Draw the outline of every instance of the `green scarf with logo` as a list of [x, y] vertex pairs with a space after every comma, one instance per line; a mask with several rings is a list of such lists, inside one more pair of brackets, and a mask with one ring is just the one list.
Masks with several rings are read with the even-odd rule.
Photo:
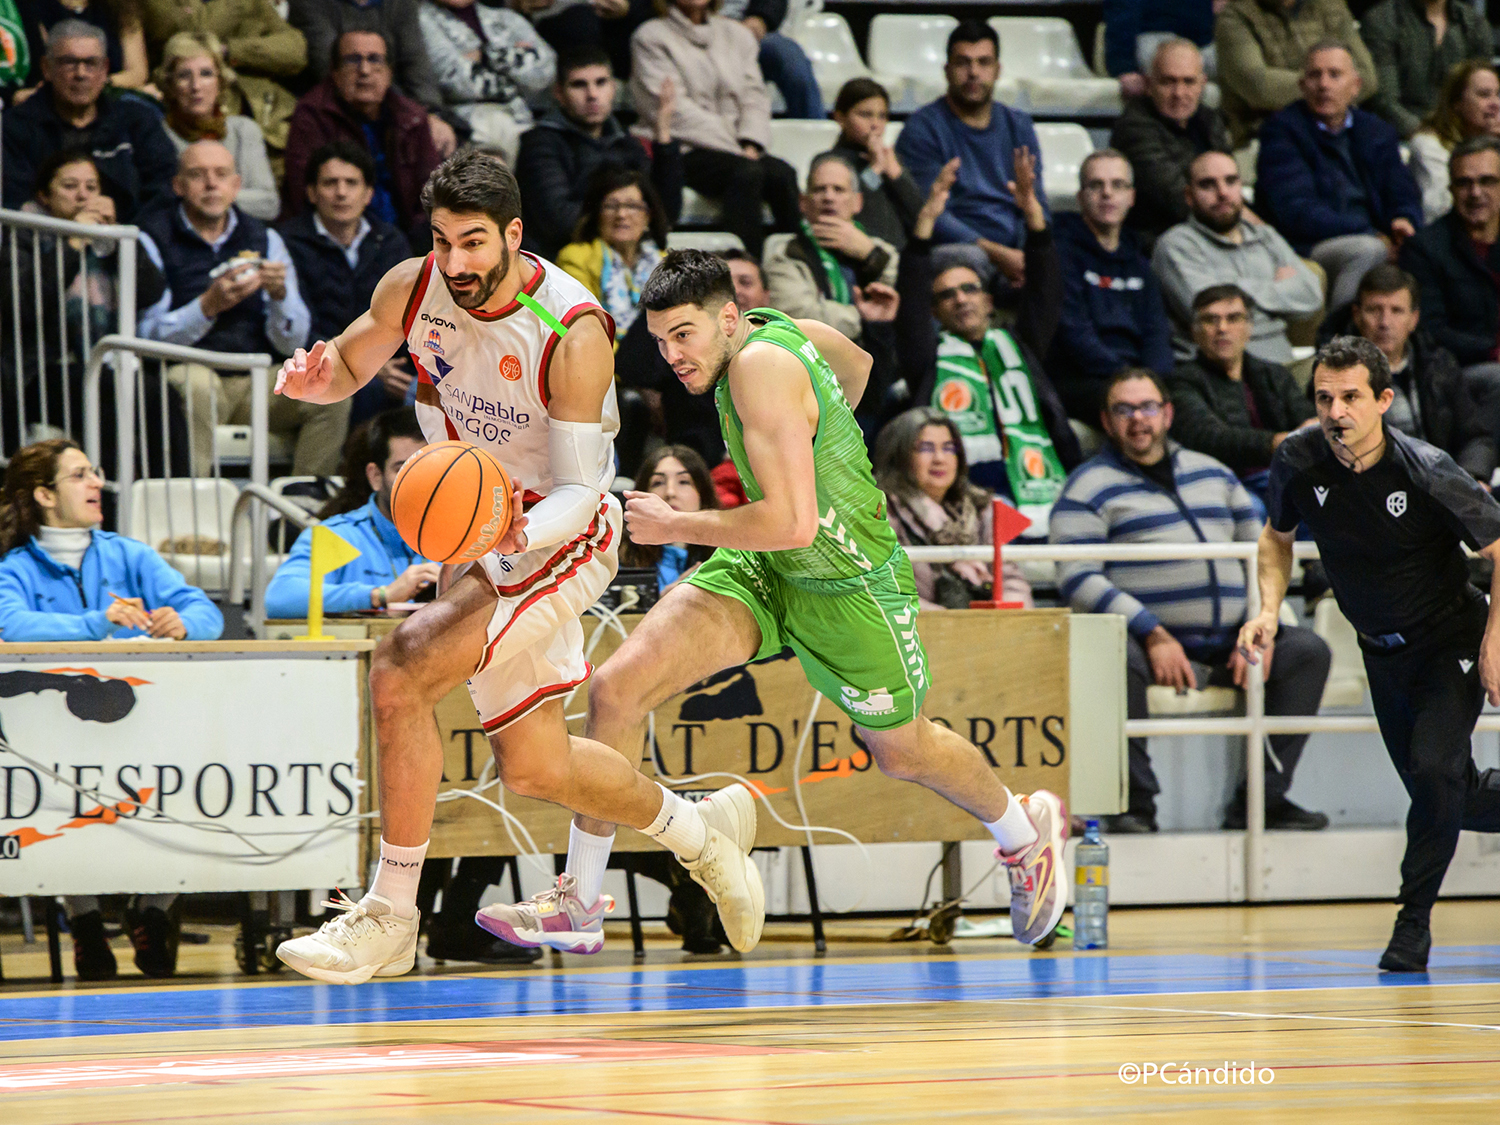
[[23, 85], [27, 79], [31, 68], [28, 41], [20, 15], [13, 0], [0, 0], [0, 86]]
[[[801, 232], [807, 242], [817, 254], [828, 281], [831, 299], [841, 304], [852, 304], [852, 295], [842, 267], [833, 254], [820, 244], [814, 236], [809, 224], [805, 219], [800, 222]], [[856, 222], [855, 226], [863, 232], [862, 227]]]
[[1008, 332], [1000, 329], [988, 330], [979, 350], [958, 336], [942, 332], [938, 344], [937, 373], [931, 405], [947, 414], [960, 430], [968, 463], [1003, 461], [1016, 507], [1034, 523], [1027, 535], [1046, 535], [1050, 509], [1061, 493], [1067, 477], [1039, 409], [1035, 383], [1018, 346]]

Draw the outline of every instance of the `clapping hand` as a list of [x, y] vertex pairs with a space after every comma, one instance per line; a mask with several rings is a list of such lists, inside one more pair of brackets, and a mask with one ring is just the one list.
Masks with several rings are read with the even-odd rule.
[[924, 240], [931, 238], [937, 220], [945, 210], [953, 186], [956, 180], [960, 166], [960, 159], [956, 157], [946, 163], [936, 176], [924, 204], [919, 213], [913, 228], [913, 237]]
[[880, 282], [873, 282], [865, 286], [853, 288], [853, 304], [864, 321], [878, 323], [894, 321], [898, 313], [900, 301], [899, 293], [892, 287]]

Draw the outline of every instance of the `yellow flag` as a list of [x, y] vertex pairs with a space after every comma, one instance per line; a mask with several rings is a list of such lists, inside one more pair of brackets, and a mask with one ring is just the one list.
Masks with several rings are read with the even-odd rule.
[[312, 528], [310, 560], [310, 585], [308, 609], [308, 633], [304, 639], [314, 640], [331, 639], [323, 630], [323, 583], [327, 574], [344, 566], [362, 555], [359, 550], [327, 527], [319, 525]]

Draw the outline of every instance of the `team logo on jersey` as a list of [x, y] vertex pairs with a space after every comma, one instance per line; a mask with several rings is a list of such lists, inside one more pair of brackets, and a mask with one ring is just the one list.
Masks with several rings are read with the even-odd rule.
[[452, 365], [447, 363], [440, 357], [434, 355], [433, 359], [437, 369], [437, 373], [433, 378], [434, 385], [438, 385], [451, 373], [453, 369]]
[[1386, 502], [1386, 507], [1391, 515], [1398, 518], [1403, 515], [1407, 508], [1407, 493], [1403, 490], [1399, 490], [1388, 495]]
[[425, 347], [435, 355], [440, 356], [445, 354], [441, 342], [441, 336], [439, 331], [435, 327], [429, 331], [425, 344]]
[[1315, 486], [1313, 490], [1317, 501], [1320, 507], [1324, 506], [1329, 490], [1327, 487]]
[[965, 412], [973, 407], [973, 395], [968, 383], [960, 379], [950, 379], [941, 385], [938, 392], [938, 403], [947, 412]]
[[522, 368], [519, 358], [514, 355], [507, 354], [501, 358], [499, 365], [499, 373], [503, 379], [513, 382], [518, 381], [522, 378]]

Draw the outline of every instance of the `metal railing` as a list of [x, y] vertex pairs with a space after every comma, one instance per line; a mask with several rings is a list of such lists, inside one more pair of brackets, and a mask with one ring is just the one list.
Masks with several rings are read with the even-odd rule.
[[[80, 374], [93, 347], [95, 296], [106, 296], [100, 287], [112, 286], [113, 319], [120, 337], [133, 338], [136, 330], [136, 271], [139, 231], [135, 226], [84, 224], [21, 211], [0, 210], [0, 258], [10, 291], [0, 294], [0, 313], [10, 318], [9, 339], [0, 340], [0, 362], [13, 366], [11, 394], [0, 394], [0, 434], [17, 447], [54, 431], [74, 435], [81, 404], [75, 400], [75, 373]], [[79, 293], [77, 326], [70, 324], [69, 292]], [[78, 272], [71, 278], [65, 273], [68, 255], [77, 252]], [[66, 241], [80, 238], [88, 244], [83, 252], [72, 251]], [[22, 267], [22, 247], [29, 242], [29, 270]], [[53, 274], [50, 292], [44, 282], [44, 265]], [[113, 257], [113, 274], [102, 259]]]
[[[243, 488], [234, 508], [231, 519], [230, 562], [226, 604], [242, 605], [245, 598], [244, 554], [241, 549], [241, 529], [247, 526], [254, 530], [255, 518], [245, 518], [252, 504], [259, 505], [262, 513], [267, 506], [274, 509], [303, 529], [320, 524], [320, 520], [292, 501], [261, 484], [251, 483]], [[265, 574], [264, 534], [253, 540], [249, 554], [251, 603], [246, 620], [258, 634], [265, 621], [265, 592], [269, 576]]]
[[[1264, 740], [1268, 735], [1314, 733], [1344, 734], [1378, 732], [1375, 716], [1265, 716], [1262, 671], [1256, 664], [1247, 679], [1245, 715], [1228, 717], [1190, 715], [1155, 719], [1129, 719], [1125, 724], [1125, 737], [1210, 735], [1246, 737], [1246, 773], [1245, 894], [1248, 902], [1264, 899], [1265, 847], [1264, 830]], [[1011, 544], [1004, 546], [1004, 558], [1018, 562], [1126, 562], [1192, 560], [1239, 560], [1247, 565], [1247, 617], [1260, 611], [1260, 596], [1257, 578], [1259, 542], [1226, 543], [1094, 544]], [[991, 545], [905, 548], [913, 562], [942, 563], [961, 561], [992, 562], [995, 552]], [[1479, 731], [1500, 731], [1500, 713], [1481, 714], [1475, 729]], [[1319, 558], [1315, 543], [1297, 542], [1292, 550], [1296, 560]]]
[[[232, 510], [237, 504], [226, 496], [239, 490], [222, 479], [217, 449], [211, 450], [209, 489], [200, 488], [197, 455], [189, 438], [188, 476], [171, 478], [172, 444], [167, 418], [170, 384], [165, 363], [196, 364], [218, 371], [247, 371], [250, 379], [250, 484], [268, 486], [268, 398], [272, 357], [266, 354], [225, 353], [113, 334], [93, 344], [83, 378], [84, 451], [99, 464], [102, 458], [103, 431], [101, 383], [106, 358], [113, 356], [116, 456], [109, 487], [119, 495], [118, 532], [147, 542], [197, 584], [214, 590], [227, 587], [233, 548]], [[156, 400], [161, 413], [160, 449], [148, 450], [144, 380], [151, 378], [141, 370], [140, 358], [164, 361], [156, 373]], [[266, 507], [260, 507], [251, 514], [251, 567], [256, 574], [263, 574], [266, 539]], [[135, 494], [137, 454], [157, 453], [168, 468], [168, 479], [141, 482], [152, 487]], [[212, 391], [208, 403], [194, 403], [191, 384], [187, 384], [185, 402], [190, 421], [195, 408], [217, 412]], [[204, 563], [203, 540], [211, 540], [219, 561]], [[138, 506], [142, 526], [136, 526]]]

